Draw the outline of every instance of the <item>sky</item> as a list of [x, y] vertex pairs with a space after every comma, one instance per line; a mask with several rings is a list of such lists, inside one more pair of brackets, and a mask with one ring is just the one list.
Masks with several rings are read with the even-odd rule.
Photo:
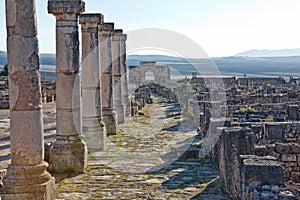
[[[231, 56], [252, 49], [270, 49], [268, 50], [300, 48], [299, 40], [300, 32], [299, 20], [300, 18], [300, 0], [184, 0], [109, 0], [85, 0], [86, 6], [86, 13], [102, 13], [106, 22], [115, 22], [115, 28], [122, 28], [125, 32], [148, 28], [155, 28], [171, 30], [185, 36], [201, 46], [208, 55], [214, 57]], [[55, 53], [55, 17], [47, 13], [47, 0], [36, 0], [37, 9], [38, 31], [39, 45], [41, 53]], [[5, 0], [0, 0], [0, 51], [6, 51], [5, 3]]]

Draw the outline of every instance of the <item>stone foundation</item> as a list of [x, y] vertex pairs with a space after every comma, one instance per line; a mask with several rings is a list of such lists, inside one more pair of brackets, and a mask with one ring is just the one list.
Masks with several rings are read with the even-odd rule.
[[51, 147], [50, 158], [50, 163], [49, 170], [53, 173], [63, 174], [66, 173], [81, 173], [85, 172], [85, 168], [87, 167], [87, 148], [85, 144], [82, 140], [78, 135], [73, 135], [75, 136], [71, 136], [63, 137], [59, 136], [58, 135], [56, 143], [55, 141], [52, 148]]
[[118, 126], [117, 123], [117, 115], [115, 111], [113, 110], [104, 110], [103, 108], [102, 113], [102, 117], [104, 124], [105, 122], [107, 135], [113, 135], [117, 133]]
[[55, 198], [54, 193], [55, 184], [55, 180], [49, 173], [45, 171], [48, 166], [47, 162], [39, 165], [33, 166], [16, 166], [10, 165], [8, 168], [8, 172], [3, 182], [4, 187], [0, 189], [1, 196], [2, 200], [14, 200], [21, 199], [27, 200], [31, 199], [38, 200], [51, 200]]
[[270, 155], [275, 157], [283, 167], [284, 175], [285, 179], [287, 180], [292, 179], [297, 182], [300, 182], [300, 144], [298, 143], [276, 143], [274, 144], [267, 145], [261, 146], [257, 146], [255, 149], [255, 154], [261, 156], [263, 156]]

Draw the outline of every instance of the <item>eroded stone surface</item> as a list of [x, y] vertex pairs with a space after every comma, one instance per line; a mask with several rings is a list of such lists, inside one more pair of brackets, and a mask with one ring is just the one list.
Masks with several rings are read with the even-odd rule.
[[171, 117], [167, 118], [163, 111], [171, 105], [163, 104], [156, 104], [150, 108], [149, 115], [132, 117], [131, 119], [127, 119], [126, 123], [119, 125], [119, 130], [117, 135], [109, 136], [109, 148], [105, 151], [92, 153], [90, 160], [87, 174], [77, 176], [65, 179], [57, 184], [56, 199], [203, 199], [201, 198], [228, 199], [222, 192], [219, 184], [217, 170], [206, 160], [201, 160], [196, 158], [184, 159], [177, 159], [180, 157], [176, 151], [180, 147], [192, 143], [193, 140], [188, 140], [197, 134], [193, 130], [186, 127], [177, 132], [171, 127], [176, 126], [180, 119]]
[[106, 128], [104, 123], [102, 119], [101, 96], [100, 68], [99, 45], [98, 29], [98, 25], [103, 24], [103, 14], [82, 14], [80, 17], [80, 21], [82, 33], [82, 99], [82, 113], [83, 133], [85, 136], [84, 140], [87, 144], [88, 150], [101, 150], [106, 148], [106, 141], [107, 137]]
[[35, 199], [40, 200], [49, 199], [54, 199], [54, 179], [46, 170], [49, 164], [44, 161], [44, 146], [42, 114], [41, 103], [42, 103], [41, 84], [39, 64], [36, 18], [35, 5], [35, 1], [25, 1], [11, 0], [6, 3], [7, 16], [7, 44], [8, 60], [9, 82], [10, 104], [10, 143], [11, 163], [8, 165], [7, 172], [3, 180], [3, 187], [0, 188], [1, 197], [5, 200], [26, 199]]
[[56, 120], [57, 126], [57, 135], [50, 156], [50, 163], [49, 170], [56, 173], [77, 172], [84, 172], [87, 164], [87, 148], [85, 143], [82, 139], [81, 103], [81, 85], [79, 73], [79, 44], [78, 21], [79, 14], [84, 11], [84, 2], [80, 0], [68, 1], [63, 1], [48, 0], [48, 12], [52, 14], [56, 17], [56, 70], [56, 84], [57, 116]]

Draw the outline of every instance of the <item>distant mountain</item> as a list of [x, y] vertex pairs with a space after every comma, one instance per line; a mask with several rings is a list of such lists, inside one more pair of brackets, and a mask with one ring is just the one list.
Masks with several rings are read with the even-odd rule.
[[0, 51], [0, 65], [4, 65], [7, 64], [7, 56], [6, 52], [2, 51]]
[[153, 61], [160, 62], [184, 62], [186, 59], [179, 57], [170, 56], [164, 55], [128, 55], [127, 58], [128, 61], [129, 59], [131, 63], [139, 64], [139, 62]]
[[241, 53], [234, 55], [236, 57], [276, 57], [293, 56], [300, 56], [300, 48], [295, 48], [297, 49], [290, 49], [272, 50], [254, 50], [256, 49], [251, 50]]
[[[300, 77], [300, 56], [293, 56], [281, 57], [277, 56], [273, 57], [266, 56], [264, 57], [238, 56], [204, 59], [187, 59], [178, 57], [159, 55], [127, 55], [127, 66], [138, 66], [140, 62], [147, 61], [156, 61], [158, 65], [169, 66], [171, 70], [171, 75], [189, 76], [191, 76], [192, 72], [198, 72], [198, 75], [218, 76], [216, 75], [243, 77], [245, 73], [249, 77], [276, 77], [281, 76], [287, 79], [291, 76], [296, 77]], [[40, 54], [41, 64], [41, 73], [44, 78], [49, 79], [55, 79], [55, 54]], [[7, 63], [6, 52], [0, 52], [0, 65], [4, 65]]]
[[[127, 58], [127, 66], [138, 66], [140, 61], [156, 61], [158, 65], [163, 65], [171, 67], [171, 73], [175, 71], [183, 76], [191, 76], [191, 72], [198, 72], [198, 74], [213, 76], [221, 75], [226, 76], [233, 76], [242, 77], [245, 73], [249, 77], [277, 77], [281, 76], [287, 79], [291, 76], [296, 77], [300, 77], [300, 73], [299, 69], [300, 65], [300, 56], [274, 57], [233, 57], [226, 57], [206, 59], [186, 59], [177, 57], [156, 55], [129, 55]], [[213, 71], [215, 65], [218, 71]]]
[[[55, 54], [47, 54], [41, 53], [40, 56], [40, 64], [43, 65], [55, 65], [56, 61], [55, 58]], [[0, 65], [3, 65], [7, 64], [7, 53], [3, 51], [0, 51]]]

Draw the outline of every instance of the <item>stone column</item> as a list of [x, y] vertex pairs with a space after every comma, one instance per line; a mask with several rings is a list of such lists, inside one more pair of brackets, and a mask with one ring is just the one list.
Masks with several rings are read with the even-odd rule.
[[130, 104], [128, 92], [127, 72], [126, 59], [126, 44], [127, 36], [126, 34], [122, 34], [120, 37], [120, 54], [121, 72], [121, 83], [122, 97], [122, 101], [124, 108], [125, 117], [129, 117], [130, 113]]
[[78, 21], [78, 15], [84, 11], [85, 3], [80, 0], [66, 1], [48, 0], [48, 12], [56, 16], [56, 110], [57, 114], [56, 118], [57, 134], [50, 156], [50, 170], [55, 173], [84, 172], [87, 165], [87, 148], [85, 143], [82, 139], [81, 110], [81, 86], [79, 72], [79, 44]]
[[112, 65], [113, 71], [112, 69], [113, 77], [113, 104], [115, 109], [117, 113], [118, 121], [118, 123], [123, 123], [125, 120], [125, 116], [124, 107], [122, 103], [121, 76], [120, 47], [120, 38], [123, 32], [123, 31], [119, 29], [120, 30], [115, 30], [113, 31], [112, 40]]
[[103, 24], [103, 14], [82, 14], [80, 17], [80, 21], [82, 32], [82, 111], [83, 129], [83, 133], [85, 136], [84, 140], [86, 141], [89, 150], [102, 150], [106, 148], [106, 131], [104, 122], [102, 121], [100, 81], [100, 69], [99, 50], [98, 25]]
[[104, 122], [106, 126], [107, 133], [108, 135], [112, 134], [116, 134], [117, 130], [117, 118], [115, 110], [113, 106], [113, 101], [112, 68], [112, 57], [111, 40], [112, 32], [114, 29], [114, 23], [105, 23], [98, 26], [100, 44], [99, 47], [100, 58], [101, 84], [101, 91], [102, 97], [101, 95], [102, 107], [102, 117]]
[[8, 167], [7, 174], [4, 178], [3, 182], [4, 186], [0, 190], [1, 196], [4, 200], [27, 199], [35, 199], [39, 200], [50, 199], [54, 199], [54, 187], [55, 181], [46, 170], [48, 165], [44, 160], [44, 138], [43, 133], [42, 110], [41, 82], [37, 33], [35, 1], [29, 0], [11, 0], [6, 2], [7, 47], [8, 55], [9, 84], [10, 106], [10, 135], [11, 163]]

